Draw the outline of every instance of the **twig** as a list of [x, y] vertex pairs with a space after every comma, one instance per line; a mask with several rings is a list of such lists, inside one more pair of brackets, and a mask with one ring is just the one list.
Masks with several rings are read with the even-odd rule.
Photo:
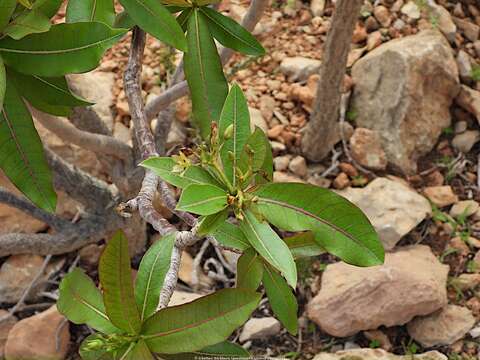
[[38, 272], [23, 293], [21, 297], [15, 305], [10, 309], [8, 313], [0, 318], [0, 323], [1, 323], [13, 316], [19, 309], [22, 306], [32, 290], [44, 272], [50, 261], [52, 257], [51, 255], [47, 255], [44, 260]]
[[332, 153], [331, 164], [329, 168], [328, 168], [322, 173], [319, 176], [323, 178], [326, 177], [332, 173], [337, 169], [339, 165], [339, 161], [338, 160], [342, 153], [342, 151], [338, 151], [334, 148], [332, 149]]

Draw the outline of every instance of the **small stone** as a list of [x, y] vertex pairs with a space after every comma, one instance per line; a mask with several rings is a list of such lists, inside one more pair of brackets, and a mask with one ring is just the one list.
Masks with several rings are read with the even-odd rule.
[[452, 146], [464, 153], [468, 153], [473, 147], [480, 139], [480, 131], [476, 130], [469, 130], [457, 135], [453, 138], [452, 142]]
[[368, 32], [371, 32], [376, 30], [379, 28], [379, 24], [377, 20], [373, 16], [369, 16], [365, 21], [365, 26]]
[[131, 145], [132, 141], [130, 131], [130, 129], [126, 127], [123, 123], [119, 122], [115, 122], [113, 134], [115, 138], [127, 144]]
[[291, 175], [287, 173], [279, 171], [274, 171], [273, 176], [273, 181], [276, 182], [285, 182], [302, 183], [303, 181], [302, 179], [294, 175]]
[[471, 274], [465, 273], [458, 276], [458, 277], [451, 280], [452, 285], [457, 289], [457, 288], [462, 291], [470, 290], [476, 288], [479, 284], [480, 286], [480, 274]]
[[385, 254], [385, 263], [380, 266], [363, 268], [357, 267], [340, 262], [328, 265], [322, 276], [320, 291], [309, 303], [307, 307], [307, 316], [329, 334], [338, 337], [345, 337], [353, 335], [360, 331], [375, 329], [383, 325], [388, 327], [405, 324], [416, 316], [429, 314], [447, 305], [446, 283], [449, 267], [440, 263], [428, 246], [417, 245], [403, 248], [395, 252]]
[[270, 141], [270, 144], [272, 148], [272, 152], [275, 154], [286, 150], [286, 146], [282, 143], [278, 141]]
[[276, 157], [273, 159], [275, 171], [286, 171], [288, 168], [290, 162], [291, 156], [289, 155], [283, 155], [285, 156], [280, 156]]
[[367, 39], [368, 35], [365, 27], [359, 24], [357, 24], [353, 34], [352, 37], [352, 41], [354, 44], [358, 44], [363, 42]]
[[475, 339], [476, 338], [480, 337], [480, 326], [478, 326], [474, 328], [469, 331], [469, 335], [473, 338]]
[[175, 290], [172, 296], [168, 305], [169, 307], [181, 305], [191, 302], [198, 299], [199, 298], [203, 296], [200, 294], [188, 292], [183, 291]]
[[456, 249], [460, 255], [465, 256], [469, 255], [470, 250], [468, 246], [462, 238], [457, 236], [449, 240], [449, 248]]
[[324, 12], [326, 3], [326, 0], [311, 0], [310, 5], [311, 13], [312, 11], [313, 16], [322, 16]]
[[[267, 95], [263, 95], [260, 99], [259, 106], [262, 117], [268, 122], [272, 120], [276, 104], [275, 99], [272, 97]], [[264, 132], [267, 130], [261, 127]]]
[[361, 349], [344, 350], [333, 353], [327, 352], [329, 353], [323, 352], [316, 355], [312, 360], [448, 360], [446, 356], [437, 351], [431, 351], [421, 354], [397, 355], [389, 353], [382, 349], [377, 349], [363, 348]]
[[465, 200], [459, 202], [452, 206], [451, 210], [450, 211], [450, 215], [454, 218], [456, 218], [460, 216], [464, 216], [468, 217], [476, 213], [479, 208], [479, 203], [473, 200]]
[[421, 13], [419, 8], [415, 2], [411, 1], [408, 2], [408, 3], [404, 5], [401, 9], [401, 12], [406, 15], [410, 18], [416, 20], [420, 18], [421, 17]]
[[[4, 359], [4, 350], [8, 335], [9, 332], [12, 328], [18, 321], [16, 317], [14, 316], [9, 316], [7, 319], [2, 322], [0, 322], [0, 359]], [[4, 318], [2, 317], [9, 315], [8, 311], [0, 309], [0, 318]]]
[[468, 127], [468, 122], [463, 120], [462, 121], [458, 121], [455, 123], [454, 130], [456, 134], [460, 134], [466, 131]]
[[480, 122], [480, 92], [472, 89], [465, 85], [462, 85], [459, 93], [455, 100], [458, 105], [462, 108], [475, 116], [478, 122]]
[[240, 335], [239, 341], [243, 343], [249, 340], [258, 339], [265, 339], [273, 336], [278, 334], [281, 330], [281, 326], [280, 322], [276, 319], [272, 317], [266, 317], [264, 318], [252, 318], [247, 321], [244, 326]]
[[416, 341], [426, 347], [430, 347], [440, 345], [450, 345], [460, 339], [467, 334], [474, 325], [476, 320], [469, 309], [455, 305], [449, 305], [444, 308], [430, 315], [416, 318], [407, 325], [407, 329], [410, 336]]
[[433, 186], [425, 188], [424, 191], [425, 196], [435, 205], [440, 208], [448, 206], [458, 202], [458, 198], [449, 185], [444, 186]]
[[382, 349], [387, 351], [391, 351], [392, 345], [387, 335], [383, 332], [379, 330], [371, 330], [369, 331], [364, 331], [363, 333], [366, 338], [371, 341], [377, 341]]
[[435, 4], [435, 2], [428, 2], [428, 6], [429, 6], [433, 16], [435, 17], [437, 25], [439, 29], [445, 36], [449, 41], [450, 43], [454, 43], [456, 35], [457, 28], [449, 12], [443, 6]]
[[21, 320], [15, 324], [9, 333], [5, 347], [5, 356], [7, 360], [26, 359], [38, 359], [61, 360], [65, 359], [67, 354], [70, 341], [70, 335], [68, 322], [66, 318], [58, 312], [56, 306], [53, 306], [45, 311], [30, 317]]
[[332, 182], [331, 180], [317, 175], [314, 175], [308, 178], [308, 183], [323, 188], [328, 188], [331, 186]]
[[279, 71], [289, 78], [289, 81], [303, 81], [307, 80], [309, 76], [318, 73], [321, 65], [321, 61], [314, 59], [302, 57], [290, 57], [282, 60]]
[[128, 116], [130, 115], [130, 111], [129, 106], [127, 101], [123, 100], [116, 103], [116, 107], [119, 115], [122, 116]]
[[374, 49], [382, 44], [382, 35], [380, 31], [375, 31], [370, 34], [369, 35], [367, 41], [367, 51], [370, 51]]
[[350, 180], [347, 174], [342, 172], [334, 179], [333, 184], [334, 188], [340, 190], [347, 188], [350, 184]]
[[249, 107], [250, 120], [251, 128], [252, 132], [255, 128], [255, 127], [259, 127], [266, 134], [268, 130], [268, 126], [266, 121], [260, 110], [253, 108]]
[[308, 171], [306, 161], [304, 157], [300, 156], [295, 156], [290, 162], [288, 167], [291, 172], [301, 177], [305, 177], [306, 176]]
[[457, 27], [462, 31], [466, 38], [473, 42], [479, 39], [480, 31], [480, 26], [479, 26], [468, 20], [457, 18], [459, 17], [453, 17], [453, 20]]
[[352, 164], [344, 162], [343, 162], [339, 164], [339, 166], [340, 170], [345, 173], [350, 177], [356, 177], [359, 175], [357, 170]]
[[387, 28], [390, 26], [392, 19], [389, 11], [385, 6], [381, 5], [374, 7], [374, 12], [373, 12], [376, 19], [383, 27]]
[[353, 135], [350, 139], [351, 155], [361, 165], [374, 170], [385, 170], [388, 162], [379, 137], [376, 131], [371, 130], [364, 128], [356, 128]]

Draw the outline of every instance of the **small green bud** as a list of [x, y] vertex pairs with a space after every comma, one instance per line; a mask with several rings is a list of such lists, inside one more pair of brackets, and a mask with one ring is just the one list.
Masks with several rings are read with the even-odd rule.
[[227, 140], [231, 138], [233, 136], [234, 126], [233, 124], [232, 124], [228, 126], [224, 132], [223, 136], [225, 140]]

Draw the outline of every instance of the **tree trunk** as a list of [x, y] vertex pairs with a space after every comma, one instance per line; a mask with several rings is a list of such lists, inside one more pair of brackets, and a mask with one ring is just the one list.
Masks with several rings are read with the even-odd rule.
[[302, 140], [302, 151], [307, 158], [313, 161], [319, 161], [325, 158], [339, 139], [338, 119], [342, 92], [342, 88], [352, 36], [363, 0], [337, 0], [336, 8], [327, 38], [320, 74], [314, 108]]

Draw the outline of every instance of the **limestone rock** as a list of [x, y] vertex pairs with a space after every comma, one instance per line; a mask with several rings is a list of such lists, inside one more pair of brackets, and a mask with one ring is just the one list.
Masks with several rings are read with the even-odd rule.
[[409, 17], [409, 18], [417, 20], [418, 19], [421, 17], [421, 13], [419, 8], [417, 4], [413, 1], [410, 1], [404, 5], [401, 9], [401, 12]]
[[280, 65], [280, 72], [281, 72], [288, 77], [290, 81], [303, 81], [307, 80], [309, 76], [318, 73], [321, 65], [321, 61], [314, 59], [302, 57], [288, 57], [283, 59]]
[[400, 239], [418, 225], [427, 215], [431, 213], [431, 206], [427, 200], [405, 184], [385, 178], [377, 178], [364, 188], [349, 188], [338, 193], [351, 201], [362, 209], [372, 223], [379, 234], [384, 246], [387, 250], [392, 249]]
[[386, 254], [384, 265], [366, 268], [360, 268], [341, 262], [327, 266], [322, 278], [320, 292], [309, 302], [307, 311], [308, 317], [315, 322], [326, 332], [334, 336], [343, 337], [349, 336], [363, 330], [375, 329], [382, 325], [387, 326], [403, 325], [416, 316], [429, 314], [447, 305], [446, 284], [449, 267], [440, 263], [428, 246], [420, 245], [402, 248], [396, 252]]
[[283, 155], [285, 156], [280, 156], [276, 157], [273, 159], [274, 167], [276, 171], [285, 171], [287, 170], [291, 159], [291, 155]]
[[[43, 312], [28, 318], [23, 319], [14, 325], [9, 333], [5, 348], [5, 354], [6, 360], [37, 359], [62, 360], [66, 358], [70, 339], [69, 325], [64, 316], [59, 313], [54, 305], [51, 308]], [[59, 346], [57, 351], [57, 337]]]
[[[0, 268], [0, 303], [14, 303], [18, 301], [26, 289], [37, 275], [41, 268], [44, 261], [43, 257], [36, 255], [31, 255], [25, 254], [23, 255], [15, 255], [11, 256], [4, 262]], [[37, 283], [31, 291], [28, 299], [35, 299], [38, 293], [39, 292], [45, 290], [45, 281], [51, 272], [57, 267], [54, 264], [47, 267]]]
[[361, 165], [374, 170], [385, 170], [387, 163], [386, 156], [378, 135], [375, 131], [363, 128], [356, 128], [353, 135], [350, 139], [351, 156]]
[[300, 156], [295, 156], [289, 163], [289, 170], [296, 175], [301, 176], [299, 177], [304, 177], [306, 176], [308, 171], [306, 161], [304, 157]]
[[475, 318], [470, 310], [464, 307], [453, 305], [449, 305], [444, 308], [428, 316], [416, 318], [407, 325], [407, 329], [410, 336], [416, 341], [426, 347], [430, 347], [440, 345], [450, 345], [460, 339], [469, 332], [476, 322]]
[[315, 356], [313, 360], [448, 360], [446, 356], [437, 351], [432, 351], [421, 354], [401, 356], [389, 353], [381, 349], [366, 349], [356, 349], [337, 352], [333, 354], [329, 353], [321, 353]]
[[452, 146], [464, 153], [468, 153], [472, 148], [480, 139], [480, 131], [476, 130], [468, 130], [460, 134], [455, 135], [455, 136], [452, 141]]
[[354, 65], [352, 74], [355, 85], [352, 104], [358, 115], [356, 121], [358, 126], [374, 130], [378, 132], [389, 162], [393, 164], [406, 173], [414, 173], [416, 169], [416, 160], [421, 156], [431, 151], [443, 129], [449, 126], [451, 122], [449, 108], [459, 89], [458, 70], [450, 46], [441, 33], [434, 30], [427, 30], [415, 35], [393, 40], [383, 44], [367, 54]]
[[476, 213], [479, 208], [479, 203], [474, 200], [466, 200], [456, 203], [450, 210], [450, 216], [451, 216], [455, 218], [462, 215], [467, 217], [471, 216]]
[[239, 338], [240, 342], [244, 342], [253, 339], [258, 339], [267, 338], [275, 335], [279, 333], [281, 329], [281, 325], [279, 321], [272, 317], [266, 317], [264, 318], [252, 318], [247, 321], [244, 326], [241, 333]]
[[424, 189], [424, 195], [434, 204], [438, 207], [442, 208], [453, 204], [458, 202], [458, 198], [449, 185], [444, 186], [434, 186], [428, 187]]
[[443, 33], [450, 43], [454, 43], [456, 34], [457, 28], [449, 12], [443, 6], [435, 4], [435, 2], [431, 1], [433, 2], [428, 2], [428, 6], [429, 6], [433, 16], [435, 17], [437, 26], [439, 30]]
[[480, 122], [480, 92], [472, 89], [467, 86], [462, 85], [459, 93], [455, 100], [458, 105], [475, 116], [478, 122]]
[[325, 8], [326, 2], [325, 0], [311, 0], [310, 7], [313, 16], [322, 16], [324, 12]]
[[249, 112], [251, 120], [251, 127], [252, 131], [256, 128], [254, 127], [259, 127], [260, 129], [266, 133], [268, 131], [268, 127], [267, 123], [262, 114], [260, 110], [253, 108], [249, 107]]

